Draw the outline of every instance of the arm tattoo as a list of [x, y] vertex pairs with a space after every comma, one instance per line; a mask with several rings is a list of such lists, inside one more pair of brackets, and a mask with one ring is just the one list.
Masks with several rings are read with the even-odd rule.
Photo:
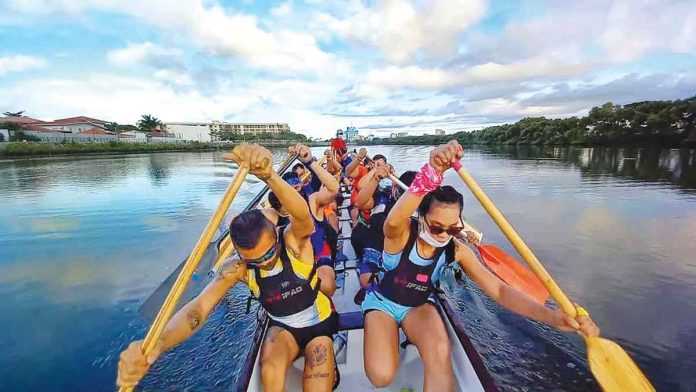
[[312, 347], [312, 354], [309, 360], [310, 367], [317, 367], [323, 365], [327, 360], [328, 355], [328, 351], [326, 346], [322, 344]]
[[236, 260], [231, 260], [224, 263], [216, 274], [215, 279], [217, 281], [225, 279], [229, 276], [237, 273], [239, 269], [239, 262]]
[[196, 310], [192, 308], [187, 314], [188, 323], [191, 330], [195, 330], [200, 326], [201, 322], [201, 317], [200, 313]]

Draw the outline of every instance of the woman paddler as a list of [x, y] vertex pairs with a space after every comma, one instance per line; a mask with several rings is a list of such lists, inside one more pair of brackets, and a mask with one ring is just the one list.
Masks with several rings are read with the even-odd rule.
[[[577, 332], [589, 336], [598, 336], [599, 330], [590, 318], [581, 315], [574, 319], [560, 311], [537, 304], [523, 293], [504, 284], [481, 264], [472, 250], [457, 238], [463, 228], [461, 217], [463, 196], [450, 186], [441, 186], [444, 171], [463, 156], [463, 150], [456, 140], [432, 150], [429, 162], [424, 165], [405, 194], [401, 196], [388, 215], [383, 228], [385, 237], [382, 266], [378, 281], [369, 287], [362, 308], [365, 315], [364, 340], [364, 364], [367, 377], [377, 387], [384, 387], [390, 384], [397, 373], [399, 362], [398, 328], [402, 327], [409, 341], [417, 347], [424, 365], [424, 391], [452, 391], [454, 386], [450, 345], [444, 324], [432, 302], [432, 296], [442, 270], [448, 263], [457, 262], [472, 281], [502, 306], [514, 312], [563, 330]], [[411, 217], [417, 210], [419, 218]]]
[[[230, 226], [230, 236], [239, 256], [225, 262], [214, 278], [199, 295], [177, 312], [167, 324], [153, 352], [146, 358], [141, 351], [141, 341], [134, 342], [120, 355], [117, 384], [122, 387], [136, 386], [158, 357], [189, 338], [201, 328], [209, 315], [231, 288], [240, 282], [247, 284], [271, 319], [260, 353], [261, 382], [265, 391], [285, 391], [285, 380], [287, 369], [298, 356], [305, 355], [303, 391], [331, 391], [337, 374], [333, 352], [332, 335], [336, 332], [337, 318], [330, 298], [319, 290], [320, 280], [317, 274], [310, 238], [314, 225], [308, 205], [302, 197], [272, 169], [272, 154], [262, 146], [243, 144], [224, 156], [250, 168], [250, 173], [267, 183], [288, 211], [290, 222], [286, 227], [278, 228], [259, 210], [246, 211], [235, 217]], [[305, 162], [314, 161], [303, 156]]]

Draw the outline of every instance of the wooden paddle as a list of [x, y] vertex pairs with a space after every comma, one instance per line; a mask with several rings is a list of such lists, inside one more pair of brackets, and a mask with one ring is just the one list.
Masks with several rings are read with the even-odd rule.
[[[201, 288], [205, 286], [213, 274], [211, 272], [214, 268], [216, 261], [217, 249], [221, 250], [225, 248], [229, 245], [230, 239], [225, 230], [224, 237], [221, 241], [214, 239], [209, 245], [206, 251], [203, 258], [199, 263], [197, 271], [192, 278], [193, 282], [189, 284], [180, 300], [185, 302], [199, 294]], [[155, 317], [175, 283], [187, 260], [186, 258], [173, 271], [143, 303], [139, 308], [139, 312], [142, 317], [147, 320], [152, 321]], [[243, 211], [246, 211], [256, 207], [262, 197], [270, 188], [266, 185], [248, 204]], [[286, 160], [281, 163], [276, 171], [279, 173], [284, 173], [296, 159], [296, 155], [287, 155]], [[218, 249], [215, 248], [219, 242]], [[179, 306], [177, 303], [177, 310]]]
[[[494, 245], [490, 244], [479, 244], [477, 247], [482, 257], [484, 264], [500, 279], [505, 283], [517, 289], [526, 294], [535, 301], [541, 304], [545, 304], [549, 297], [549, 293], [538, 278], [530, 271], [501, 249]], [[396, 177], [390, 174], [390, 179], [403, 190], [407, 190], [408, 187]]]
[[[217, 209], [209, 221], [188, 258], [168, 295], [153, 322], [141, 346], [144, 355], [148, 356], [155, 347], [167, 323], [173, 314], [180, 298], [186, 288], [202, 257], [205, 251], [208, 247], [224, 216], [241, 186], [249, 171], [248, 167], [242, 166], [237, 173], [225, 192], [223, 197]], [[124, 392], [132, 391], [132, 388], [120, 388], [119, 391]]]
[[507, 284], [521, 291], [538, 303], [544, 305], [551, 295], [534, 273], [520, 264], [517, 260], [495, 245], [491, 244], [482, 244], [477, 247], [487, 267], [499, 278]]
[[[619, 345], [609, 340], [597, 337], [583, 337], [588, 348], [588, 360], [591, 371], [602, 389], [607, 392], [628, 392], [655, 391], [653, 386], [631, 358]], [[452, 166], [477, 199], [529, 266], [534, 273], [542, 282], [556, 302], [566, 314], [574, 318], [578, 316], [578, 310], [563, 292], [543, 266], [501, 213], [459, 161], [455, 161]]]

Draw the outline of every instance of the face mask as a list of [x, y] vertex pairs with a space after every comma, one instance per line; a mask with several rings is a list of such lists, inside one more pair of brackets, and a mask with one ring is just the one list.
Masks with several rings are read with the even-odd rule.
[[388, 178], [384, 178], [379, 181], [378, 189], [383, 192], [387, 192], [391, 191], [392, 185], [392, 180]]
[[447, 240], [443, 242], [441, 242], [433, 238], [429, 230], [426, 225], [421, 222], [420, 226], [419, 237], [420, 238], [429, 245], [434, 247], [439, 248], [446, 246], [451, 241], [452, 237], [450, 235]]

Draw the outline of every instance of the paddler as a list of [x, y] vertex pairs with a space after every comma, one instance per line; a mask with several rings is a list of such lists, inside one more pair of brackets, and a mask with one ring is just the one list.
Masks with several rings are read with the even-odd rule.
[[[462, 215], [463, 196], [450, 186], [441, 186], [444, 171], [463, 156], [463, 150], [456, 140], [432, 150], [429, 162], [424, 165], [405, 194], [401, 196], [388, 215], [383, 228], [385, 237], [382, 264], [377, 282], [369, 288], [362, 306], [365, 317], [364, 340], [364, 363], [367, 376], [376, 387], [385, 387], [393, 381], [399, 367], [399, 343], [398, 327], [402, 328], [409, 341], [417, 347], [424, 365], [424, 391], [452, 391], [454, 387], [450, 344], [444, 324], [432, 302], [434, 291], [443, 268], [451, 262], [457, 262], [472, 281], [502, 306], [516, 313], [562, 330], [576, 332], [588, 336], [598, 336], [599, 330], [589, 317], [581, 315], [574, 319], [558, 310], [548, 308], [533, 301], [523, 293], [503, 283], [481, 264], [472, 250], [457, 238], [463, 229]], [[411, 218], [417, 210], [419, 218]]]
[[[334, 202], [338, 192], [339, 185], [337, 180], [323, 167], [319, 164], [308, 146], [300, 144], [289, 147], [289, 154], [298, 154], [298, 159], [311, 174], [320, 181], [322, 186], [318, 191], [307, 195], [302, 186], [299, 178], [295, 179], [296, 173], [290, 172], [293, 176], [282, 176], [286, 181], [305, 198], [310, 209], [314, 225], [314, 231], [309, 238], [312, 245], [317, 268], [317, 273], [322, 282], [321, 289], [327, 295], [332, 296], [335, 290], [335, 275], [334, 266], [338, 235], [329, 222], [325, 209]], [[269, 198], [272, 208], [263, 210], [264, 215], [272, 222], [284, 222], [288, 213], [275, 193], [271, 191]]]
[[199, 295], [177, 312], [167, 324], [154, 351], [146, 359], [141, 350], [141, 341], [134, 342], [120, 355], [117, 384], [126, 388], [136, 385], [159, 356], [186, 340], [200, 329], [212, 311], [233, 286], [240, 282], [247, 285], [270, 316], [269, 327], [260, 353], [261, 381], [264, 391], [284, 391], [287, 369], [297, 357], [305, 355], [303, 391], [332, 391], [336, 374], [332, 342], [332, 336], [336, 329], [337, 318], [330, 298], [319, 290], [320, 280], [317, 274], [310, 237], [315, 228], [308, 204], [273, 170], [271, 152], [257, 145], [241, 144], [224, 157], [233, 160], [240, 166], [247, 165], [251, 173], [268, 184], [290, 215], [290, 225], [279, 229], [258, 210], [246, 211], [235, 217], [230, 226], [230, 235], [239, 257], [225, 262], [214, 278]]

